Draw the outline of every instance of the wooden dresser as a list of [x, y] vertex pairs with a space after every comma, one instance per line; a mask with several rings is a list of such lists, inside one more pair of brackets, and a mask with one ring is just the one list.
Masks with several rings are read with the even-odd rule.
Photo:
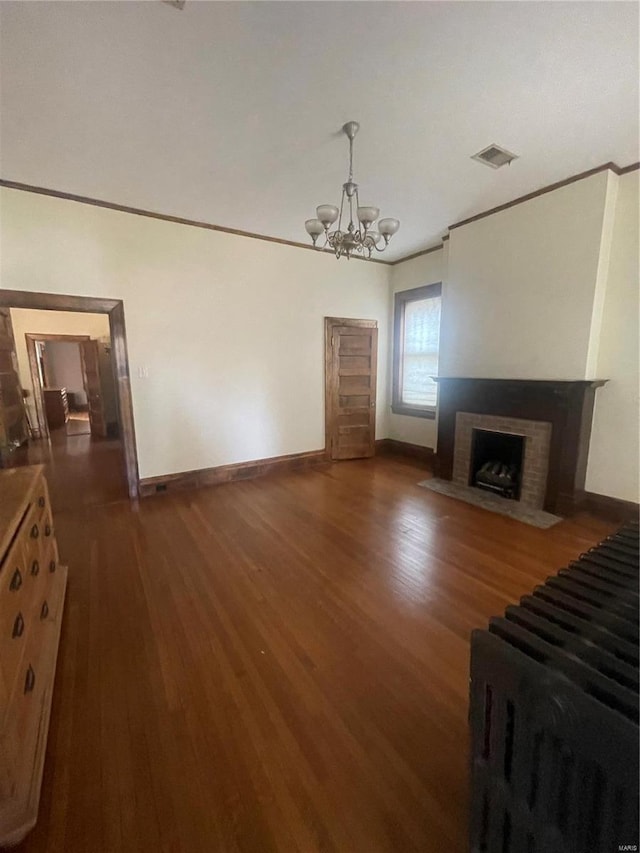
[[60, 567], [47, 486], [41, 465], [0, 471], [0, 846], [17, 844], [35, 824], [37, 816], [67, 575], [67, 567]]
[[68, 397], [66, 388], [44, 388], [43, 393], [47, 422], [50, 429], [56, 429], [65, 425], [69, 417], [69, 412]]

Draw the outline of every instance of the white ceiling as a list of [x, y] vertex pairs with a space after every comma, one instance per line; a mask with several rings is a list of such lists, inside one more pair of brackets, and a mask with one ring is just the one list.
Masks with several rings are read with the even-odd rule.
[[[347, 168], [347, 142], [338, 130], [350, 118], [362, 123], [355, 150], [355, 174], [362, 203], [375, 204], [402, 223], [387, 260], [436, 244], [450, 223], [613, 159], [622, 167], [638, 159], [638, 4], [630, 2], [203, 2], [188, 0], [183, 12], [161, 2], [1, 2], [0, 177], [7, 179], [306, 243], [304, 224], [319, 203], [337, 203]], [[520, 155], [516, 163], [495, 171], [468, 158], [492, 142]]]

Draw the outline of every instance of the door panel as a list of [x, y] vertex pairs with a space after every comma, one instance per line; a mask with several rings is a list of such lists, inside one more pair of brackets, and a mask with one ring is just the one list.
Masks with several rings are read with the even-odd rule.
[[106, 437], [107, 433], [102, 396], [99, 361], [98, 344], [95, 340], [79, 342], [84, 383], [88, 400], [90, 428], [92, 436]]
[[0, 308], [0, 467], [9, 464], [11, 451], [26, 441], [29, 435], [21, 384], [19, 378], [10, 310], [6, 308]]
[[373, 321], [325, 318], [326, 336], [326, 378], [325, 393], [326, 415], [326, 442], [331, 458], [335, 460], [371, 457], [375, 452], [375, 424], [377, 357], [377, 323]]

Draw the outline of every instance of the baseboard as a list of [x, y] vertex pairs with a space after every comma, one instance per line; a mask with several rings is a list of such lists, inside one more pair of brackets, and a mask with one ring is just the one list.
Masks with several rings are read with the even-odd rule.
[[581, 507], [596, 515], [611, 521], [620, 522], [632, 520], [638, 520], [640, 508], [638, 503], [590, 492], [584, 492], [584, 500]]
[[393, 439], [388, 438], [376, 441], [376, 454], [383, 455], [398, 455], [411, 458], [426, 463], [431, 467], [433, 463], [434, 456], [434, 452], [433, 448], [413, 444]]
[[172, 474], [139, 479], [139, 494], [144, 497], [159, 493], [189, 488], [196, 488], [261, 477], [269, 474], [300, 470], [330, 464], [325, 449], [314, 451], [286, 455]]

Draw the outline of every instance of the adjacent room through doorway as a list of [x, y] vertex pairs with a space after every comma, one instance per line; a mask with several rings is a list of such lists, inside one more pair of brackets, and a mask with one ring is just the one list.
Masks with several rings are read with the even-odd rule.
[[[6, 350], [13, 353], [3, 368], [16, 390], [11, 416], [15, 422], [12, 439], [5, 437], [2, 450], [2, 468], [41, 463], [45, 465], [54, 509], [69, 509], [82, 505], [110, 502], [127, 498], [133, 491], [127, 455], [131, 456], [132, 430], [123, 427], [131, 413], [125, 398], [124, 419], [118, 359], [115, 352], [110, 316], [106, 311], [54, 310], [45, 306], [54, 298], [43, 294], [30, 294], [29, 304], [38, 307], [13, 306], [8, 290], [1, 293]], [[124, 363], [126, 369], [126, 351], [124, 347]]]
[[[33, 398], [31, 417], [37, 436], [44, 436], [64, 427], [69, 435], [88, 433], [96, 437], [118, 437], [118, 411], [112, 352], [107, 320], [103, 335], [96, 339], [88, 335], [25, 333]], [[56, 312], [55, 321], [65, 323], [57, 316], [65, 312]], [[105, 318], [96, 314], [96, 319], [103, 324]], [[29, 316], [44, 312], [28, 312]], [[17, 320], [22, 316], [15, 310]]]

